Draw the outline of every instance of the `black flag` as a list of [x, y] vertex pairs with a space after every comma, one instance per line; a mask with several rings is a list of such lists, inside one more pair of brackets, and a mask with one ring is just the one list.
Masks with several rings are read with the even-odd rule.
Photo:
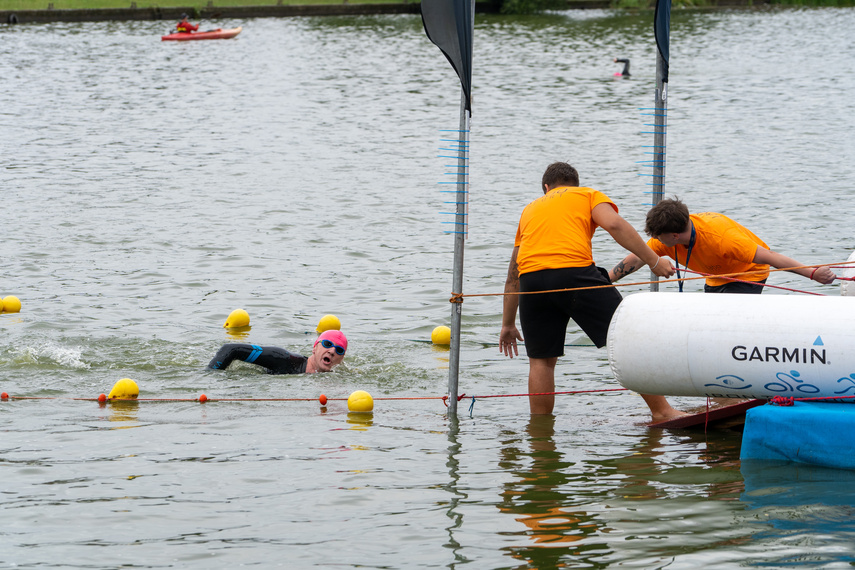
[[671, 0], [657, 0], [654, 19], [654, 32], [658, 50], [664, 61], [664, 65], [663, 84], [668, 82], [669, 53]]
[[421, 0], [421, 13], [424, 26], [428, 38], [444, 53], [459, 77], [465, 97], [465, 109], [471, 113], [472, 46], [474, 31], [474, 26], [472, 4], [473, 0]]

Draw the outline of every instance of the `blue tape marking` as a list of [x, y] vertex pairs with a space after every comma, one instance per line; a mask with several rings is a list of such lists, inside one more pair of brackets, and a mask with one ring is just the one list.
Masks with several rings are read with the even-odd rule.
[[472, 401], [469, 408], [470, 418], [472, 418], [473, 411], [475, 403], [475, 398], [473, 395], [472, 400]]
[[247, 358], [246, 362], [252, 363], [260, 356], [262, 352], [262, 348], [256, 345], [252, 345], [253, 350]]

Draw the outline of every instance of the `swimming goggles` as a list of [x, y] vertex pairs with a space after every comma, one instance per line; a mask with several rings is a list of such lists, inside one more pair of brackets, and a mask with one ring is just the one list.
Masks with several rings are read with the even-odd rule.
[[324, 339], [320, 341], [323, 348], [328, 349], [334, 347], [336, 354], [340, 355], [344, 355], [346, 351], [343, 347], [334, 344], [331, 340]]

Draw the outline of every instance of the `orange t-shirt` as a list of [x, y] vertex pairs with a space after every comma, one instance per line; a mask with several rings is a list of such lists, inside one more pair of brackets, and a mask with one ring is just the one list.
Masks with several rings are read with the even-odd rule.
[[598, 225], [592, 219], [592, 209], [600, 203], [608, 203], [617, 211], [617, 207], [604, 193], [585, 187], [558, 187], [527, 205], [521, 214], [514, 245], [519, 247], [517, 259], [520, 274], [542, 270], [572, 267], [586, 267], [593, 264], [591, 239]]
[[[724, 215], [712, 212], [690, 214], [690, 219], [694, 226], [696, 238], [689, 261], [689, 269], [708, 274], [717, 275], [735, 273], [752, 272], [734, 277], [746, 281], [761, 281], [769, 276], [769, 266], [752, 262], [759, 246], [769, 249], [763, 241], [748, 229]], [[670, 248], [655, 239], [649, 239], [648, 246], [661, 256], [668, 256], [685, 265], [688, 247], [683, 244]], [[710, 277], [705, 282], [710, 286], [718, 286], [731, 282], [727, 280]]]

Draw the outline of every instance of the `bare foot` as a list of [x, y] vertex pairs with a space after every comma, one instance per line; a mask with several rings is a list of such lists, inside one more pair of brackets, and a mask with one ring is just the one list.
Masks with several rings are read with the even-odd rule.
[[652, 395], [640, 394], [649, 408], [653, 422], [658, 422], [688, 415], [690, 414], [675, 409], [669, 404], [664, 396], [658, 395]]
[[693, 414], [677, 410], [669, 406], [669, 409], [665, 410], [657, 410], [657, 412], [652, 414], [652, 422], [655, 423], [680, 417], [688, 416]]

